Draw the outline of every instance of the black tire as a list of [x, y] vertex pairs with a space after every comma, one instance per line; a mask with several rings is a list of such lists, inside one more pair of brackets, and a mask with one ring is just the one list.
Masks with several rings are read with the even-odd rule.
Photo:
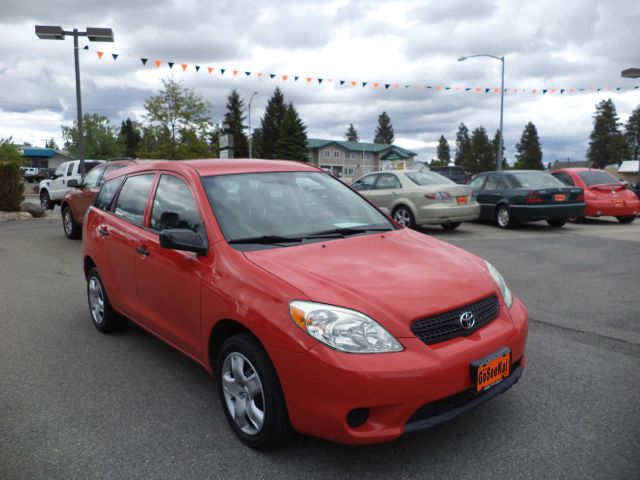
[[461, 222], [454, 222], [450, 223], [445, 223], [440, 225], [446, 230], [454, 230], [458, 228], [461, 224]]
[[584, 223], [586, 219], [584, 216], [580, 216], [578, 217], [570, 217], [566, 220], [571, 223]]
[[[222, 405], [226, 418], [237, 436], [246, 445], [257, 450], [268, 451], [273, 450], [287, 443], [293, 437], [293, 430], [290, 424], [285, 400], [277, 374], [266, 352], [258, 340], [250, 333], [241, 333], [231, 337], [224, 342], [218, 355], [216, 367], [217, 381]], [[237, 380], [235, 374], [228, 369], [233, 363], [234, 358], [242, 364], [241, 380]], [[255, 411], [252, 406], [263, 414], [260, 425], [250, 418], [249, 410]], [[256, 384], [254, 375], [257, 376], [260, 394], [252, 393]], [[235, 420], [231, 410], [238, 410], [239, 420]], [[254, 387], [248, 386], [250, 381]], [[236, 387], [239, 393], [235, 395]], [[247, 384], [242, 383], [246, 380]]]
[[40, 202], [42, 207], [46, 210], [51, 210], [53, 209], [55, 204], [54, 203], [51, 199], [49, 193], [45, 190], [43, 190], [40, 194]]
[[125, 323], [125, 319], [113, 310], [107, 297], [106, 290], [96, 267], [92, 267], [90, 271], [87, 280], [87, 292], [90, 311], [90, 315], [96, 328], [103, 333], [110, 333], [122, 329]]
[[65, 234], [68, 239], [77, 239], [81, 238], [82, 230], [82, 226], [74, 221], [73, 214], [69, 206], [64, 206], [62, 210], [62, 214], [63, 230]]
[[509, 208], [506, 204], [502, 204], [497, 207], [495, 214], [495, 223], [499, 228], [504, 229], [509, 229], [516, 225]]
[[565, 225], [566, 221], [565, 219], [548, 219], [547, 222], [548, 223], [550, 227], [557, 228], [559, 228]]
[[635, 220], [636, 216], [618, 216], [617, 219], [621, 224], [627, 224], [631, 223]]
[[400, 205], [393, 210], [392, 216], [395, 221], [404, 226], [408, 228], [415, 228], [416, 224], [415, 222], [415, 218], [410, 208], [404, 205]]

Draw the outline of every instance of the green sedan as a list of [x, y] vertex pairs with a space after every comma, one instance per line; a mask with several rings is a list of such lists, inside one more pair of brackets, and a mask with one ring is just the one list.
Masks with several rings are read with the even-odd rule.
[[583, 189], [567, 186], [546, 172], [522, 170], [510, 170], [508, 171], [484, 172], [474, 177], [469, 184], [477, 201], [481, 205], [480, 214], [480, 219], [492, 221], [499, 227], [504, 229], [513, 227], [519, 222], [528, 222], [542, 220], [546, 220], [551, 227], [562, 227], [569, 218], [583, 216], [585, 208]]

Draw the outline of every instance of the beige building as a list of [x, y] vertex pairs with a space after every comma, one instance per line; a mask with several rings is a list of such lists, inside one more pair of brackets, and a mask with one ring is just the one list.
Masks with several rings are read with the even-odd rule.
[[332, 173], [335, 176], [347, 179], [355, 179], [369, 172], [392, 169], [399, 170], [414, 168], [416, 153], [391, 144], [382, 144], [315, 139], [308, 139], [309, 159], [310, 163]]

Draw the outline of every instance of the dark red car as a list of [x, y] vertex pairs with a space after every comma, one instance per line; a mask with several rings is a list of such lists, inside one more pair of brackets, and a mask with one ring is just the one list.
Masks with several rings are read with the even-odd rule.
[[579, 187], [584, 190], [584, 199], [586, 206], [584, 216], [592, 217], [613, 216], [621, 223], [632, 223], [640, 212], [640, 201], [635, 193], [609, 173], [603, 170], [584, 168], [567, 168], [551, 171], [552, 175], [567, 185]]
[[445, 422], [502, 393], [516, 383], [524, 370], [528, 321], [527, 310], [491, 264], [466, 251], [396, 224], [353, 190], [317, 168], [296, 162], [247, 160], [206, 160], [196, 161], [142, 163], [111, 173], [87, 215], [83, 226], [83, 259], [92, 321], [101, 333], [118, 330], [128, 318], [195, 361], [216, 377], [224, 413], [237, 436], [252, 448], [271, 449], [283, 443], [296, 431], [344, 443], [361, 444], [385, 441]]
[[70, 239], [77, 239], [81, 237], [83, 220], [86, 212], [91, 204], [93, 204], [98, 193], [108, 174], [113, 171], [134, 163], [134, 160], [121, 160], [101, 164], [90, 171], [81, 182], [74, 180], [68, 181], [68, 186], [72, 188], [66, 193], [61, 202], [61, 212], [64, 234]]

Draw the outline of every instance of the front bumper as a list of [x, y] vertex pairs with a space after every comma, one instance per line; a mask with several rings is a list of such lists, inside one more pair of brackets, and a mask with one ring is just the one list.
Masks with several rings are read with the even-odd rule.
[[449, 204], [441, 204], [425, 205], [418, 208], [416, 219], [418, 225], [447, 223], [478, 220], [480, 212], [480, 204], [475, 203], [470, 205], [460, 206]]
[[532, 221], [552, 219], [567, 219], [573, 217], [579, 217], [584, 216], [585, 206], [584, 202], [574, 204], [546, 205], [510, 205], [509, 208], [513, 216], [517, 221]]
[[[319, 344], [305, 353], [294, 353], [279, 349], [268, 349], [280, 378], [292, 426], [300, 432], [347, 444], [366, 444], [393, 440], [405, 433], [431, 427], [463, 413], [506, 390], [517, 381], [525, 365], [525, 346], [528, 328], [527, 310], [516, 297], [510, 311], [501, 305], [498, 318], [469, 336], [456, 338], [428, 346], [415, 337], [399, 339], [406, 349], [402, 352], [385, 354], [357, 355], [337, 352]], [[437, 415], [426, 418], [416, 416], [424, 406], [468, 391], [473, 388], [469, 364], [503, 347], [511, 348], [512, 374], [482, 394]], [[351, 427], [346, 417], [351, 411], [367, 411], [366, 421], [358, 426]]]

